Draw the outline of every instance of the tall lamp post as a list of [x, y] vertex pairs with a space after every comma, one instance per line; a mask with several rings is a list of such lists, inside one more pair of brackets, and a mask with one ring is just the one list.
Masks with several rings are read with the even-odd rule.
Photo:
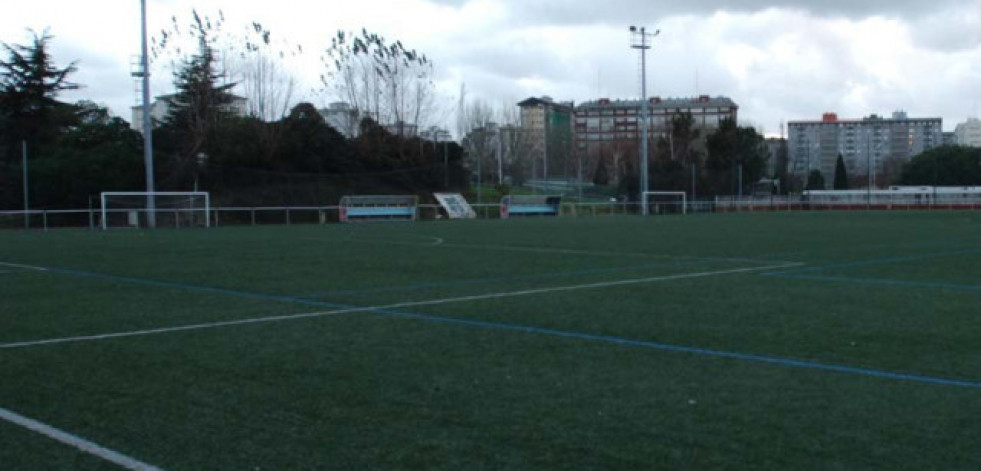
[[144, 148], [147, 200], [146, 204], [147, 214], [147, 223], [150, 228], [155, 227], [155, 211], [154, 184], [153, 159], [152, 136], [152, 120], [150, 106], [149, 62], [148, 57], [146, 0], [141, 0], [141, 60], [140, 69], [137, 73], [142, 79], [142, 102]]
[[871, 206], [872, 175], [871, 154], [872, 154], [871, 145], [871, 134], [868, 135], [870, 136], [867, 140], [867, 205], [870, 209]]
[[651, 48], [649, 40], [659, 34], [659, 29], [652, 33], [647, 33], [645, 27], [630, 26], [629, 30], [631, 33], [631, 48], [640, 50], [641, 60], [641, 113], [642, 117], [641, 136], [640, 165], [640, 199], [642, 215], [646, 216], [648, 212], [646, 201], [643, 201], [644, 195], [648, 190], [648, 132], [649, 116], [646, 92], [646, 51]]
[[29, 203], [28, 170], [28, 149], [26, 139], [22, 143], [22, 161], [23, 185], [24, 222], [25, 229], [30, 229]]
[[544, 122], [543, 123], [543, 175], [542, 173], [543, 183], [547, 189], [548, 183], [548, 146], [549, 122], [551, 115], [551, 111], [550, 106], [542, 105]]

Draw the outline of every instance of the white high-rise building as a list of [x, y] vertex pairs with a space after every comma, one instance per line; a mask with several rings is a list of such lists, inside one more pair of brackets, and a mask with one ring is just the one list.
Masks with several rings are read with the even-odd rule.
[[955, 129], [954, 133], [956, 137], [956, 144], [964, 146], [977, 147], [981, 147], [981, 120], [974, 118], [969, 118], [966, 122], [958, 124]]

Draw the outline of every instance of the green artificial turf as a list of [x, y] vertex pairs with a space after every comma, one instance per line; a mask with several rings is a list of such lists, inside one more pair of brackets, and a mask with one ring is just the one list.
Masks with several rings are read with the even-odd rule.
[[[855, 212], [531, 219], [352, 225], [235, 227], [205, 230], [0, 232], [0, 406], [163, 469], [978, 469], [981, 428], [981, 323], [977, 322], [981, 295], [981, 214], [966, 212], [896, 213]], [[0, 463], [4, 469], [100, 469], [106, 462], [0, 420]]]

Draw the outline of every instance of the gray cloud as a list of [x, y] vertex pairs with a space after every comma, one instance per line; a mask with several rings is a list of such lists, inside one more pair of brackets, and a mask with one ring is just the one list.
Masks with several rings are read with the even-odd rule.
[[[649, 94], [678, 97], [702, 93], [730, 95], [741, 107], [740, 117], [776, 134], [780, 120], [813, 119], [825, 111], [835, 111], [847, 118], [905, 108], [914, 115], [943, 115], [947, 129], [955, 120], [977, 111], [981, 96], [976, 84], [981, 82], [981, 0], [892, 1], [880, 0], [747, 0], [732, 2], [717, 0], [620, 0], [580, 2], [551, 0], [491, 0], [504, 8], [460, 0], [429, 0], [434, 3], [459, 7], [449, 24], [430, 30], [408, 11], [398, 12], [406, 21], [389, 23], [381, 33], [390, 38], [400, 38], [435, 60], [440, 91], [451, 96], [465, 81], [469, 96], [495, 104], [532, 95], [550, 95], [557, 99], [583, 101], [601, 97], [631, 98], [639, 95], [637, 54], [628, 47], [627, 24], [637, 24], [663, 30], [649, 57]], [[64, 99], [87, 98], [106, 103], [126, 119], [135, 95], [126, 57], [100, 56], [108, 46], [64, 41], [57, 37], [55, 45], [78, 47], [57, 54], [58, 58], [81, 58], [77, 80], [88, 88]], [[169, 90], [170, 70], [161, 67], [156, 76], [154, 92]], [[371, 29], [380, 12], [352, 18]], [[260, 9], [253, 12], [260, 20], [274, 12]], [[340, 26], [325, 21], [323, 29], [334, 31]], [[318, 50], [325, 44], [304, 44], [305, 49]], [[446, 108], [455, 108], [455, 99], [448, 95]], [[303, 72], [313, 74], [317, 66], [308, 64]]]
[[[844, 1], [821, 8], [821, 15], [799, 8], [794, 10], [766, 9], [753, 13], [720, 12], [666, 16], [656, 23], [663, 31], [649, 57], [649, 94], [665, 96], [690, 96], [700, 93], [730, 95], [741, 107], [740, 118], [776, 135], [781, 121], [819, 118], [822, 112], [833, 111], [850, 118], [905, 109], [913, 115], [944, 116], [946, 129], [974, 109], [981, 96], [971, 83], [981, 81], [981, 49], [975, 44], [977, 16], [963, 10], [963, 3], [940, 10], [939, 6], [958, 3], [891, 2], [884, 10], [874, 10], [886, 3], [874, 2], [849, 9]], [[622, 0], [610, 6], [577, 6], [562, 13], [570, 17], [591, 18], [590, 24], [556, 26], [531, 13], [519, 24], [501, 25], [478, 44], [462, 40], [438, 47], [433, 56], [455, 64], [465, 64], [461, 74], [472, 96], [494, 97], [513, 96], [516, 90], [531, 95], [547, 94], [559, 99], [588, 100], [601, 97], [628, 98], [639, 96], [637, 58], [629, 48], [626, 27], [605, 20], [621, 14], [605, 12], [632, 2]], [[514, 39], [523, 31], [542, 31], [541, 25], [555, 40], [530, 43]], [[512, 5], [512, 15], [547, 5], [540, 1], [527, 6]], [[518, 78], [537, 77], [533, 87], [516, 86]], [[741, 2], [740, 8], [749, 9], [764, 2]], [[797, 7], [810, 6], [808, 2], [782, 2]], [[703, 7], [721, 2], [700, 2]], [[835, 11], [855, 17], [835, 16]]]
[[936, 12], [914, 19], [911, 24], [914, 37], [919, 45], [931, 49], [950, 52], [973, 49], [981, 47], [981, 5], [975, 5], [975, 8], [962, 10], [954, 9]]
[[[951, 7], [979, 8], [978, 0], [936, 0], [929, 2], [918, 0], [741, 0], [734, 1], [718, 0], [669, 0], [654, 2], [647, 0], [617, 0], [577, 2], [574, 6], [563, 0], [503, 0], [514, 13], [516, 19], [528, 22], [544, 24], [579, 24], [604, 23], [627, 24], [633, 21], [652, 20], [674, 15], [701, 15], [719, 11], [750, 13], [773, 8], [799, 10], [820, 16], [840, 16], [858, 18], [874, 15], [897, 16], [910, 18]], [[455, 6], [465, 5], [472, 0], [434, 0], [434, 3]]]

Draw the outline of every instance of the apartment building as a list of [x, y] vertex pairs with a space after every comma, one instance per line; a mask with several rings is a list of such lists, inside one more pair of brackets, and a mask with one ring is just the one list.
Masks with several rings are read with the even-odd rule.
[[[642, 108], [643, 102], [639, 100], [612, 100], [604, 98], [583, 103], [575, 108], [575, 119], [574, 136], [577, 152], [584, 157], [587, 175], [592, 175], [600, 165], [605, 166], [608, 174], [615, 180], [629, 163], [637, 160], [643, 122]], [[668, 135], [676, 115], [687, 113], [692, 116], [693, 126], [703, 138], [715, 130], [725, 120], [738, 121], [738, 106], [729, 98], [703, 95], [691, 98], [667, 98], [654, 97], [648, 100], [648, 124], [649, 140], [652, 144], [660, 138]]]
[[[638, 124], [643, 103], [639, 100], [611, 100], [605, 98], [580, 104], [575, 110], [576, 118], [575, 124], [576, 140], [581, 148], [585, 148], [589, 143], [601, 141], [632, 140], [639, 140], [641, 128]], [[662, 99], [658, 97], [651, 98], [648, 104], [649, 132], [652, 139], [668, 133], [673, 119], [678, 114], [691, 113], [695, 128], [711, 131], [717, 128], [722, 121], [728, 119], [737, 120], [738, 106], [729, 98], [703, 95], [695, 98], [678, 98]]]
[[848, 174], [853, 177], [860, 175], [868, 176], [871, 170], [873, 184], [879, 186], [888, 184], [887, 177], [896, 172], [901, 165], [922, 152], [943, 144], [942, 118], [909, 118], [905, 112], [897, 111], [889, 118], [872, 115], [858, 120], [842, 120], [834, 113], [825, 113], [820, 121], [796, 121], [788, 123], [789, 136], [790, 172], [803, 178], [813, 170], [819, 170], [827, 183], [832, 180], [838, 155], [842, 155]]
[[519, 103], [521, 132], [526, 145], [535, 158], [535, 166], [540, 162], [542, 170], [535, 173], [546, 179], [555, 175], [567, 175], [572, 158], [574, 102], [555, 102], [551, 97], [545, 96], [540, 98], [529, 98]]

